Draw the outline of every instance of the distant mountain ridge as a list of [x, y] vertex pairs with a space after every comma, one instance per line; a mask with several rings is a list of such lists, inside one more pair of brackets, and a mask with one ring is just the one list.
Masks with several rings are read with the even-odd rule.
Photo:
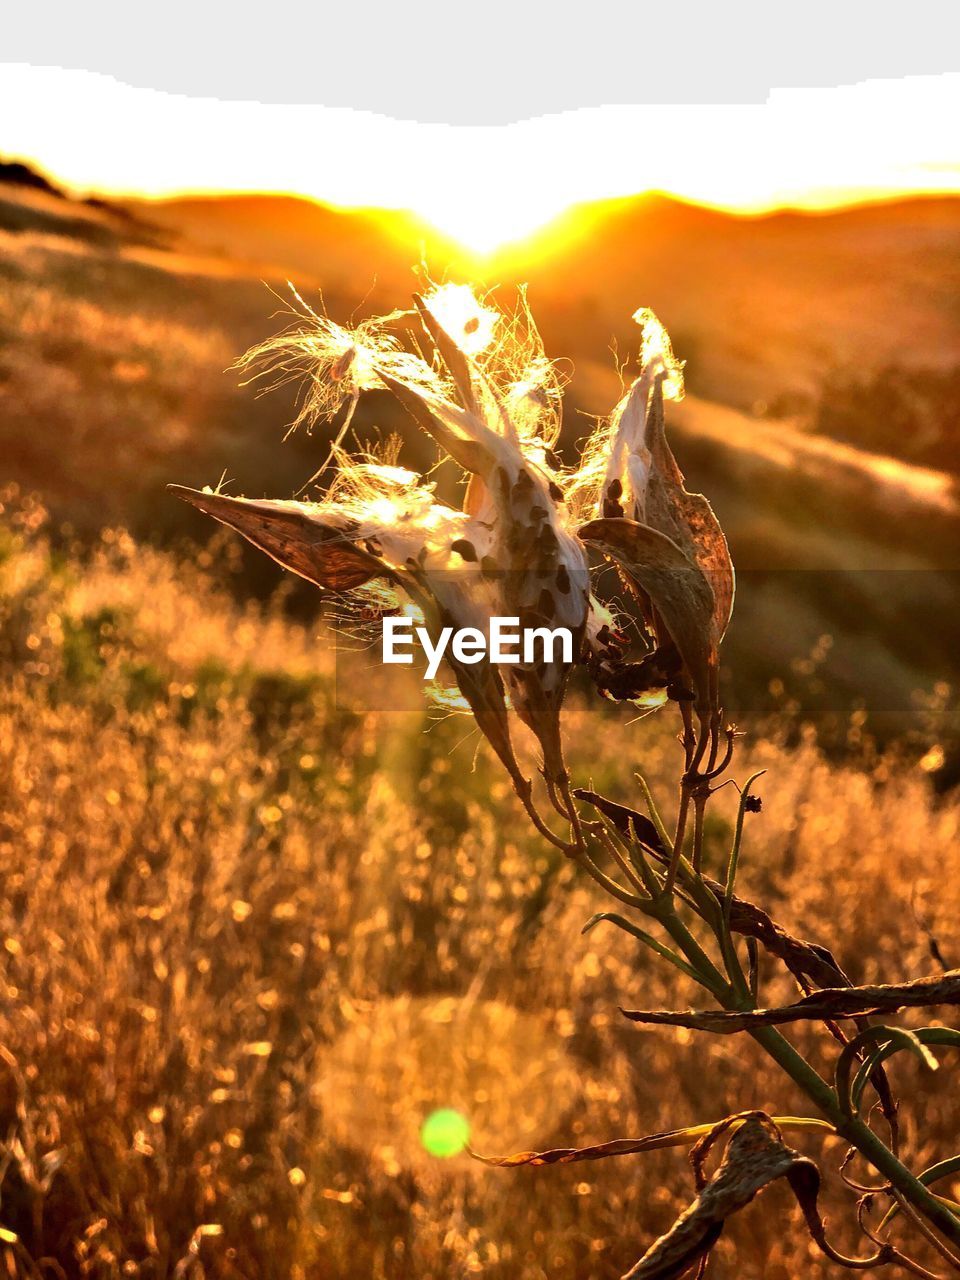
[[422, 261], [468, 272], [470, 256], [452, 241], [409, 212], [398, 210], [356, 209], [344, 210], [293, 195], [271, 194], [184, 197], [145, 203], [128, 201], [126, 207], [135, 211], [146, 208], [153, 222], [186, 236], [200, 247], [229, 256], [239, 262], [280, 272], [341, 291], [351, 289], [360, 297], [393, 292], [393, 304], [398, 301], [395, 290], [408, 293], [415, 283], [413, 269]]
[[[679, 356], [688, 358], [695, 387], [702, 394], [740, 408], [790, 410], [793, 402], [815, 395], [828, 370], [850, 367], [875, 369], [892, 362], [942, 367], [960, 364], [960, 327], [956, 302], [960, 285], [960, 198], [921, 198], [815, 213], [784, 211], [757, 216], [733, 215], [655, 195], [582, 207], [562, 217], [544, 237], [540, 254], [527, 265], [526, 276], [548, 311], [581, 309], [591, 316], [595, 356], [600, 356], [605, 328], [629, 351], [632, 310], [651, 305], [671, 332]], [[514, 274], [522, 268], [522, 245], [509, 254]]]
[[789, 412], [814, 398], [826, 374], [838, 368], [877, 369], [893, 361], [944, 368], [960, 364], [960, 327], [955, 300], [960, 293], [960, 197], [919, 197], [816, 213], [785, 211], [755, 216], [735, 215], [656, 194], [580, 205], [562, 214], [539, 233], [481, 261], [410, 213], [374, 210], [342, 211], [293, 196], [224, 196], [153, 202], [146, 206], [150, 220], [213, 250], [282, 272], [310, 287], [319, 284], [377, 305], [398, 305], [417, 282], [416, 267], [425, 263], [434, 279], [448, 274], [495, 286], [527, 282], [544, 320], [548, 348], [602, 359], [613, 340], [627, 354], [637, 338], [629, 317], [640, 306], [653, 306], [670, 331], [700, 394], [751, 411]]
[[[92, 244], [165, 248], [195, 269], [281, 284], [286, 277], [315, 300], [319, 290], [337, 319], [402, 305], [426, 277], [468, 279], [484, 286], [499, 286], [508, 306], [511, 287], [525, 281], [549, 352], [584, 363], [612, 364], [611, 347], [622, 361], [636, 351], [638, 334], [630, 316], [640, 306], [651, 306], [666, 323], [694, 394], [763, 419], [793, 418], [807, 427], [822, 419], [825, 388], [885, 377], [889, 368], [908, 399], [929, 370], [952, 386], [960, 364], [960, 197], [915, 197], [818, 212], [781, 211], [760, 215], [736, 215], [655, 193], [575, 205], [532, 236], [481, 260], [410, 212], [375, 209], [339, 209], [293, 195], [255, 194], [190, 196], [166, 200], [74, 200], [19, 161], [0, 165], [11, 199], [0, 196], [0, 228], [67, 236]], [[952, 391], [938, 411], [934, 387], [920, 415], [900, 411], [888, 429], [871, 440], [871, 406], [883, 403], [883, 381], [857, 399], [855, 429], [844, 437], [866, 448], [891, 449], [891, 433], [960, 435], [960, 424], [952, 422]], [[592, 414], [609, 410], [575, 382], [573, 392], [579, 406]], [[957, 455], [952, 447], [900, 454], [917, 462]], [[269, 301], [264, 303], [264, 330], [269, 326]]]

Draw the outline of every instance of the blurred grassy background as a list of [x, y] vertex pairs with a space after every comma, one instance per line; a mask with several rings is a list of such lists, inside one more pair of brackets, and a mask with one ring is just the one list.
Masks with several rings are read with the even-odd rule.
[[[4, 1166], [0, 1220], [28, 1256], [67, 1276], [166, 1276], [191, 1257], [211, 1276], [613, 1277], [620, 1275], [692, 1194], [682, 1151], [551, 1170], [494, 1170], [424, 1155], [417, 1128], [435, 1107], [454, 1106], [470, 1119], [473, 1145], [486, 1154], [639, 1135], [756, 1106], [787, 1114], [805, 1106], [750, 1043], [628, 1025], [617, 1005], [688, 1006], [698, 994], [609, 925], [581, 938], [582, 924], [606, 903], [566, 862], [529, 835], [500, 772], [460, 717], [434, 724], [423, 714], [353, 714], [338, 706], [328, 648], [284, 613], [284, 600], [240, 603], [227, 585], [239, 567], [234, 543], [217, 540], [197, 564], [108, 532], [92, 548], [51, 546], [38, 507], [7, 492], [0, 539], [0, 854], [3, 863], [0, 1124], [14, 1154]], [[928, 931], [957, 963], [959, 802], [934, 799], [924, 769], [893, 748], [878, 754], [853, 721], [847, 762], [827, 763], [809, 726], [789, 714], [750, 729], [738, 772], [765, 766], [763, 814], [751, 817], [741, 885], [789, 928], [830, 943], [854, 980], [890, 980], [931, 969]], [[576, 698], [567, 715], [575, 775], [621, 800], [632, 795], [639, 767], [668, 807], [679, 753], [666, 719], [637, 728]], [[762, 1210], [748, 1210], [718, 1245], [724, 1272], [764, 1280], [831, 1273], [797, 1228], [785, 1189], [771, 1189]], [[954, 1150], [955, 1093], [950, 1066], [935, 1076], [897, 1059], [906, 1147], [918, 1168]], [[825, 1204], [834, 1241], [853, 1249], [852, 1193], [828, 1175]], [[735, 794], [720, 792], [708, 826], [708, 859], [717, 867], [731, 834]], [[801, 1136], [798, 1143], [835, 1169], [842, 1153], [837, 1143]], [[789, 984], [770, 981], [768, 999], [790, 998]], [[814, 1034], [797, 1033], [825, 1069]]]

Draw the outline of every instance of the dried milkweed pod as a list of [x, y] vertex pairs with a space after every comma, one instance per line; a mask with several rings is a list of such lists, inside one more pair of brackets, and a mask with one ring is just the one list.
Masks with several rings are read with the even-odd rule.
[[[608, 426], [589, 447], [584, 469], [593, 488], [594, 518], [582, 525], [579, 535], [615, 562], [625, 583], [638, 602], [657, 644], [657, 667], [667, 682], [664, 687], [682, 699], [688, 689], [702, 723], [717, 719], [719, 712], [718, 666], [720, 645], [733, 607], [734, 574], [726, 539], [706, 497], [689, 492], [666, 437], [664, 419], [664, 387], [676, 398], [682, 391], [681, 369], [673, 358], [665, 332], [651, 312], [637, 312], [644, 334], [641, 372], [615, 410]], [[678, 659], [680, 668], [671, 682], [670, 674]]]
[[[574, 655], [579, 653], [587, 621], [589, 589], [588, 567], [583, 547], [569, 528], [560, 486], [546, 462], [542, 443], [523, 436], [512, 416], [506, 388], [445, 329], [428, 298], [415, 299], [424, 326], [451, 378], [459, 403], [435, 387], [412, 383], [384, 370], [381, 378], [429, 435], [472, 477], [466, 496], [467, 511], [491, 531], [483, 566], [487, 577], [498, 582], [503, 615], [519, 617], [521, 629], [566, 627], [572, 634]], [[542, 748], [544, 773], [549, 786], [566, 783], [560, 735], [560, 710], [572, 662], [559, 661], [527, 663], [521, 661], [509, 667], [506, 679], [517, 715], [533, 730]]]
[[[418, 603], [429, 625], [486, 628], [492, 616], [517, 617], [521, 631], [567, 629], [572, 643], [568, 651], [539, 661], [522, 652], [503, 678], [486, 660], [476, 666], [451, 661], [461, 693], [507, 768], [529, 811], [529, 786], [518, 768], [509, 737], [505, 681], [511, 706], [539, 739], [547, 788], [558, 810], [576, 824], [560, 742], [560, 711], [571, 667], [579, 658], [588, 613], [589, 577], [585, 549], [571, 528], [550, 452], [559, 428], [559, 383], [525, 307], [509, 323], [463, 286], [443, 286], [414, 301], [436, 355], [430, 364], [384, 327], [408, 313], [397, 312], [348, 330], [305, 307], [292, 328], [246, 356], [246, 366], [262, 372], [273, 367], [279, 381], [305, 373], [308, 387], [300, 419], [332, 414], [346, 401], [348, 423], [361, 389], [386, 387], [469, 478], [462, 511], [396, 491], [371, 493], [361, 482], [364, 469], [338, 450], [345, 423], [332, 450], [339, 472], [322, 503], [238, 505], [220, 495], [181, 494], [234, 527], [289, 568], [330, 589], [355, 590], [372, 578], [389, 578]], [[390, 553], [390, 545], [424, 539]], [[350, 490], [359, 483], [365, 503]]]
[[[353, 466], [353, 483], [360, 488], [350, 499], [320, 503], [247, 499], [171, 486], [173, 493], [233, 529], [285, 567], [321, 587], [336, 592], [353, 592], [376, 580], [385, 580], [401, 590], [420, 610], [428, 628], [435, 637], [443, 626], [486, 628], [497, 601], [476, 565], [464, 561], [456, 549], [459, 542], [483, 549], [489, 532], [466, 514], [437, 502], [430, 491], [417, 485], [415, 476], [398, 468]], [[488, 662], [462, 664], [449, 649], [446, 656], [465, 701], [516, 785], [526, 786], [511, 745], [503, 682], [496, 668]]]

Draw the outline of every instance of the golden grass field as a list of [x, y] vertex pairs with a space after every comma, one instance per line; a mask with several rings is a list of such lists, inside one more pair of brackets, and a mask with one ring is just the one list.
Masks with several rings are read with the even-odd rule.
[[[238, 602], [228, 587], [237, 560], [226, 540], [190, 563], [109, 532], [92, 548], [51, 547], [40, 507], [7, 491], [0, 535], [0, 851], [4, 865], [1, 1119], [6, 1140], [0, 1220], [10, 1275], [495, 1277], [618, 1277], [693, 1194], [683, 1152], [662, 1152], [591, 1165], [513, 1171], [427, 1157], [416, 1138], [423, 1116], [442, 1104], [463, 1110], [483, 1154], [639, 1135], [756, 1106], [787, 1114], [805, 1105], [750, 1043], [630, 1026], [617, 1005], [687, 1006], [697, 994], [614, 928], [579, 931], [603, 902], [592, 885], [531, 838], [503, 777], [460, 717], [435, 725], [423, 715], [345, 712], [337, 703], [331, 654], [316, 625], [290, 622], [281, 594], [265, 606]], [[826, 762], [811, 729], [787, 722], [749, 726], [738, 774], [765, 766], [763, 814], [751, 817], [741, 885], [792, 930], [830, 943], [854, 980], [892, 980], [933, 969], [926, 928], [956, 963], [960, 884], [956, 871], [960, 802], [934, 799], [922, 768], [865, 744], [846, 765]], [[666, 721], [634, 725], [576, 701], [567, 714], [574, 775], [623, 800], [639, 767], [668, 805], [678, 750]], [[800, 1229], [787, 1190], [775, 1187], [734, 1221], [719, 1243], [715, 1273], [770, 1279], [833, 1274]], [[917, 1168], [955, 1150], [956, 1092], [949, 1061], [937, 1076], [897, 1059], [907, 1154]], [[824, 1207], [833, 1237], [853, 1248], [852, 1193], [828, 1176]], [[735, 796], [720, 792], [708, 834], [709, 858], [726, 846]], [[834, 1169], [841, 1153], [835, 1140], [791, 1138]]]
[[[11, 1277], [160, 1277], [577, 1280], [620, 1276], [694, 1195], [682, 1149], [565, 1168], [501, 1170], [424, 1153], [419, 1124], [437, 1106], [461, 1110], [483, 1155], [641, 1135], [759, 1106], [784, 1115], [809, 1107], [751, 1042], [629, 1025], [617, 1006], [687, 1007], [703, 997], [614, 928], [580, 929], [606, 903], [564, 858], [536, 841], [502, 772], [465, 719], [360, 710], [313, 591], [208, 528], [164, 492], [165, 483], [214, 484], [225, 467], [237, 493], [289, 495], [315, 469], [328, 437], [280, 439], [294, 409], [290, 393], [260, 399], [224, 371], [247, 346], [281, 327], [265, 285], [331, 275], [324, 299], [341, 321], [362, 305], [375, 252], [387, 262], [371, 304], [393, 306], [410, 281], [408, 244], [388, 254], [383, 234], [294, 207], [286, 235], [271, 204], [115, 209], [14, 189], [0, 198], [0, 1122], [0, 1261]], [[748, 228], [704, 211], [611, 207], [559, 262], [528, 262], [549, 351], [574, 354], [567, 436], [582, 434], [585, 414], [608, 412], [619, 386], [608, 340], [642, 302], [662, 310], [690, 363], [692, 392], [671, 423], [684, 469], [715, 501], [741, 572], [737, 613], [724, 647], [729, 704], [745, 731], [736, 776], [764, 767], [762, 814], [750, 815], [740, 885], [790, 930], [830, 946], [853, 981], [895, 981], [937, 969], [931, 937], [948, 965], [960, 964], [960, 726], [955, 703], [960, 550], [953, 421], [946, 413], [923, 439], [902, 430], [895, 459], [867, 419], [841, 441], [817, 429], [814, 401], [839, 360], [875, 371], [894, 358], [946, 378], [960, 365], [954, 295], [959, 201], [759, 222]], [[668, 712], [640, 722], [576, 689], [564, 715], [574, 780], [630, 804], [641, 768], [668, 811], [681, 761]], [[776, 1184], [720, 1237], [710, 1274], [772, 1280], [837, 1274], [808, 1241], [787, 1190]], [[954, 1062], [933, 1075], [902, 1054], [889, 1068], [902, 1099], [906, 1161], [917, 1169], [958, 1150]], [[823, 1201], [833, 1241], [855, 1251], [854, 1194], [828, 1171]], [[730, 840], [737, 796], [727, 787], [709, 808], [706, 859], [715, 872]], [[843, 1155], [837, 1140], [789, 1135], [832, 1172]], [[378, 401], [356, 415], [361, 434], [397, 425]], [[795, 1037], [826, 1071], [823, 1042], [801, 1030]], [[769, 980], [770, 1001], [795, 993]]]

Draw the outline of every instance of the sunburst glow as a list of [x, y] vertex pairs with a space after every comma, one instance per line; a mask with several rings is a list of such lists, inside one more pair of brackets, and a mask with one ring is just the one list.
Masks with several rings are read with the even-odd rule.
[[960, 191], [960, 164], [954, 126], [960, 75], [920, 76], [836, 88], [775, 90], [763, 104], [610, 106], [578, 110], [502, 126], [449, 126], [403, 121], [343, 108], [190, 98], [127, 86], [99, 73], [7, 64], [0, 69], [0, 106], [6, 154], [30, 160], [77, 190], [156, 197], [192, 192], [251, 191], [298, 193], [337, 206], [411, 210], [481, 256], [529, 235], [575, 203], [656, 189], [699, 202], [752, 213], [785, 205], [813, 208], [911, 192]]

